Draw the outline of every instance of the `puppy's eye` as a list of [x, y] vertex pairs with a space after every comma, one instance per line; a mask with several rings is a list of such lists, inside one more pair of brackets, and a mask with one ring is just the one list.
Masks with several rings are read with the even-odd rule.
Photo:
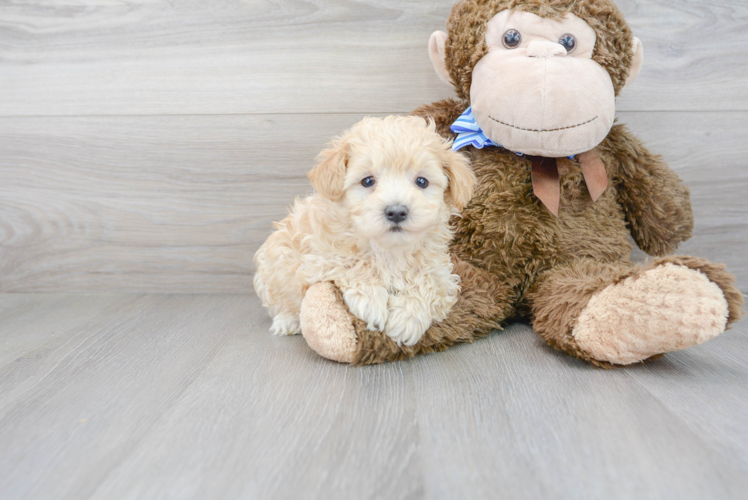
[[418, 187], [424, 189], [429, 186], [429, 181], [426, 179], [422, 177], [418, 177], [415, 182]]
[[376, 181], [373, 176], [371, 176], [364, 178], [361, 182], [362, 186], [366, 188], [367, 188], [371, 187], [375, 185]]
[[514, 29], [510, 29], [504, 33], [503, 38], [503, 43], [506, 48], [511, 49], [517, 48], [521, 44], [522, 38], [520, 32]]
[[567, 50], [567, 54], [573, 52], [576, 47], [577, 43], [576, 42], [576, 38], [571, 34], [564, 34], [559, 39], [559, 43]]

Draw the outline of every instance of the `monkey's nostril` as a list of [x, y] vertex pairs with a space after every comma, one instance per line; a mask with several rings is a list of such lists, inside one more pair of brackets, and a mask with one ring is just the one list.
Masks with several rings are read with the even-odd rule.
[[403, 205], [395, 205], [389, 206], [385, 209], [385, 215], [388, 220], [395, 223], [399, 223], [403, 221], [407, 218], [408, 214], [408, 208]]

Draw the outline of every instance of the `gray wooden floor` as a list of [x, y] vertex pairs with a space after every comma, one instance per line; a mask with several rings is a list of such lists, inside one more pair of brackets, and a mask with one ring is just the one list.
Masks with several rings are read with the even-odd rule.
[[0, 302], [0, 499], [55, 499], [414, 498], [488, 498], [739, 499], [748, 491], [748, 330], [745, 323], [706, 344], [642, 366], [603, 372], [548, 349], [526, 325], [515, 325], [482, 341], [406, 362], [357, 369], [320, 359], [299, 337], [274, 338], [267, 332], [270, 322], [251, 295], [4, 294]]

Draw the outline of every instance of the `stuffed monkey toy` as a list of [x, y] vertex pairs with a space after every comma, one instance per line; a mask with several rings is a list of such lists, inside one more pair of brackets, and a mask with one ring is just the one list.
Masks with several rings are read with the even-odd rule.
[[[439, 78], [455, 87], [457, 97], [415, 109], [414, 114], [435, 120], [438, 131], [469, 159], [479, 182], [471, 202], [454, 221], [454, 240], [451, 247], [453, 270], [461, 279], [461, 296], [446, 320], [433, 324], [415, 346], [399, 346], [383, 332], [367, 330], [364, 323], [351, 315], [334, 283], [317, 283], [307, 291], [301, 310], [301, 331], [309, 345], [322, 356], [341, 362], [357, 364], [380, 363], [436, 351], [486, 336], [513, 318], [529, 318], [535, 331], [551, 346], [601, 367], [632, 364], [708, 341], [741, 317], [743, 298], [725, 267], [697, 257], [669, 256], [692, 233], [693, 219], [688, 189], [660, 157], [651, 153], [623, 125], [614, 124], [615, 98], [636, 77], [643, 63], [643, 50], [612, 0], [463, 0], [454, 6], [445, 32], [433, 33], [428, 50]], [[655, 260], [643, 265], [632, 265], [630, 237]]]

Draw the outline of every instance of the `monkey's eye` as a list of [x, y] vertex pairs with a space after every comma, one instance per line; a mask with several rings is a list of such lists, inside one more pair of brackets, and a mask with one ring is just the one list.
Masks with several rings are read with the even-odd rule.
[[506, 48], [511, 49], [517, 48], [521, 44], [522, 38], [520, 32], [514, 29], [510, 29], [504, 33], [503, 38], [503, 43]]
[[418, 187], [424, 189], [428, 187], [429, 183], [427, 179], [422, 177], [418, 177], [415, 182]]
[[364, 178], [361, 182], [362, 186], [366, 188], [367, 188], [371, 187], [375, 185], [376, 181], [373, 176], [371, 176]]
[[563, 34], [559, 39], [558, 43], [562, 45], [566, 50], [567, 54], [573, 52], [576, 47], [576, 38], [571, 34]]

